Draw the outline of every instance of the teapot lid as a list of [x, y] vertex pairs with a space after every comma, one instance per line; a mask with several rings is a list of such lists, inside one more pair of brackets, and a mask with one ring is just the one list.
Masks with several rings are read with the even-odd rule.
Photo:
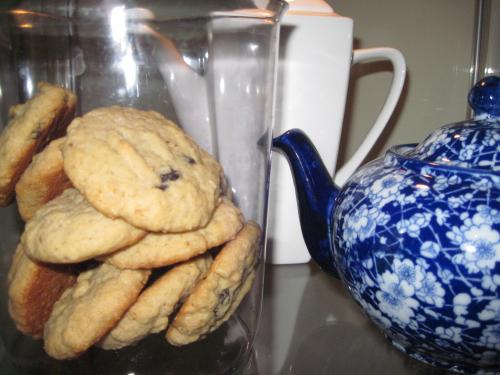
[[496, 76], [489, 76], [479, 81], [471, 90], [468, 97], [468, 102], [474, 111], [475, 117], [469, 120], [446, 125], [436, 130], [405, 155], [416, 159], [437, 164], [494, 171], [500, 171], [500, 78]]

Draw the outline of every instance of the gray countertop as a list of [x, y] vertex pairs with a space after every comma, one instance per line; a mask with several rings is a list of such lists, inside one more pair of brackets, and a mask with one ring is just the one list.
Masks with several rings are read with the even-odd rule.
[[412, 359], [395, 349], [384, 337], [380, 330], [364, 316], [361, 310], [350, 297], [340, 282], [321, 271], [313, 262], [296, 265], [267, 265], [263, 307], [260, 327], [255, 344], [255, 354], [256, 370], [260, 375], [291, 374], [308, 374], [312, 375], [329, 374], [389, 374], [419, 374], [434, 375], [447, 373]]

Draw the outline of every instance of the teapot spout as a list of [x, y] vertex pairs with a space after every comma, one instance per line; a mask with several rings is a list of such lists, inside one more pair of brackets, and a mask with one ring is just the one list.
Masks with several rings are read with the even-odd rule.
[[293, 176], [297, 197], [297, 201], [302, 234], [311, 256], [322, 269], [337, 277], [338, 275], [334, 258], [333, 243], [331, 235], [333, 231], [333, 213], [335, 200], [339, 192], [338, 188], [334, 184], [315, 147], [305, 133], [298, 129], [292, 129], [273, 139], [273, 147], [284, 154], [288, 160]]

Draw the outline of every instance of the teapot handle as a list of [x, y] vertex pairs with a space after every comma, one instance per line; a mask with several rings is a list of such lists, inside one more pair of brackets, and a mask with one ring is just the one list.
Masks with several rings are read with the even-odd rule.
[[376, 59], [387, 59], [392, 63], [394, 72], [391, 86], [385, 102], [376, 120], [364, 140], [353, 155], [335, 174], [334, 181], [337, 186], [343, 186], [348, 179], [360, 165], [379, 137], [385, 127], [393, 112], [399, 99], [405, 81], [406, 71], [406, 67], [405, 60], [401, 52], [393, 48], [385, 47], [379, 48], [372, 48], [353, 50], [353, 56], [352, 63], [355, 64], [359, 62]]

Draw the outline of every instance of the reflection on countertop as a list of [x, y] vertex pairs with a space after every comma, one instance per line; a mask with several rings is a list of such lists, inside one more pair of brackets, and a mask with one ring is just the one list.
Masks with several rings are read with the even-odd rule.
[[407, 374], [430, 375], [446, 374], [446, 372], [423, 364], [401, 353], [389, 343], [375, 325], [370, 322], [352, 299], [339, 281], [322, 272], [313, 262], [305, 264], [295, 265], [266, 265], [266, 276], [261, 323], [255, 344], [255, 356], [258, 373], [262, 375], [307, 374], [351, 374], [362, 375], [366, 374], [403, 375]]

